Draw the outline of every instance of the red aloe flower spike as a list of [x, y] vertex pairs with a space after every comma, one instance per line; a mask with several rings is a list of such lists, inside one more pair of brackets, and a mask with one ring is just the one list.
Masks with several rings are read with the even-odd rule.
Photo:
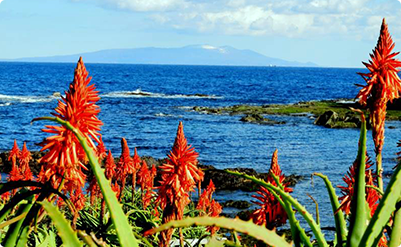
[[[45, 182], [51, 180], [53, 186], [58, 187], [63, 176], [65, 180], [63, 189], [71, 195], [80, 196], [79, 200], [74, 200], [79, 204], [83, 197], [79, 193], [73, 191], [81, 191], [85, 183], [86, 177], [81, 168], [87, 169], [84, 164], [88, 161], [86, 155], [78, 140], [72, 132], [68, 130], [63, 126], [45, 126], [44, 132], [55, 134], [54, 136], [48, 137], [40, 144], [42, 147], [41, 151], [49, 150], [40, 160], [44, 167], [43, 171], [39, 175], [39, 181]], [[101, 143], [98, 132], [103, 124], [97, 117], [100, 109], [96, 104], [99, 99], [98, 93], [95, 89], [95, 85], [89, 85], [91, 77], [88, 77], [88, 73], [83, 63], [82, 58], [80, 58], [74, 73], [74, 79], [65, 93], [65, 97], [58, 101], [58, 105], [53, 115], [59, 118], [67, 121], [76, 128], [87, 138], [88, 144], [92, 149], [97, 150], [94, 142]]]
[[201, 211], [207, 212], [207, 210], [210, 206], [212, 199], [212, 194], [214, 193], [215, 189], [215, 188], [214, 184], [212, 180], [210, 180], [209, 184], [205, 190], [202, 193], [198, 201], [198, 203], [196, 209], [203, 210]]
[[[14, 144], [12, 149], [10, 150], [8, 158], [8, 161], [12, 160], [12, 166], [11, 170], [9, 174], [8, 181], [18, 181], [23, 179], [23, 177], [17, 163], [17, 159], [19, 159], [20, 155], [20, 150], [18, 147], [16, 140], [14, 140]], [[16, 191], [14, 190], [12, 194], [15, 194]]]
[[94, 204], [96, 199], [99, 198], [103, 198], [100, 188], [97, 182], [97, 180], [95, 176], [93, 176], [92, 180], [91, 180], [87, 189], [87, 193], [90, 194], [90, 201], [92, 205]]
[[401, 66], [401, 62], [394, 57], [399, 54], [392, 52], [395, 45], [388, 31], [388, 27], [384, 18], [381, 26], [380, 35], [377, 44], [371, 55], [370, 54], [371, 60], [369, 63], [363, 63], [369, 71], [369, 73], [359, 73], [368, 84], [362, 88], [356, 97], [363, 106], [367, 104], [370, 112], [370, 119], [372, 127], [372, 134], [375, 146], [375, 150], [377, 158], [377, 168], [378, 184], [380, 189], [383, 190], [383, 185], [381, 177], [382, 172], [381, 159], [381, 155], [384, 142], [384, 132], [387, 102], [400, 97], [398, 96], [401, 91], [401, 81], [397, 74]]
[[157, 169], [155, 165], [156, 164], [153, 164], [151, 169], [150, 173], [153, 179], [157, 176]]
[[118, 198], [120, 197], [121, 189], [118, 183], [116, 181], [113, 185], [112, 183], [112, 190], [116, 193], [116, 197]]
[[137, 179], [136, 177], [137, 173], [141, 167], [141, 159], [138, 154], [137, 152], [137, 148], [134, 149], [133, 164], [132, 181], [133, 198], [134, 200], [134, 193], [137, 181], [135, 180]]
[[100, 143], [99, 142], [96, 149], [96, 153], [98, 157], [100, 162], [107, 156], [107, 151], [105, 147], [101, 136], [99, 137]]
[[30, 168], [29, 163], [31, 159], [31, 154], [27, 148], [26, 145], [26, 143], [24, 141], [23, 149], [20, 153], [19, 157], [20, 169], [24, 180], [26, 181], [33, 180], [33, 175]]
[[[161, 178], [158, 195], [156, 202], [160, 205], [163, 210], [163, 216], [162, 223], [165, 223], [175, 219], [182, 219], [185, 206], [190, 202], [189, 193], [193, 191], [199, 181], [203, 180], [204, 175], [202, 171], [197, 167], [198, 161], [197, 162], [198, 153], [195, 152], [194, 148], [189, 145], [188, 144], [184, 134], [182, 122], [180, 122], [178, 127], [177, 134], [172, 150], [168, 156], [167, 162], [160, 167], [162, 173]], [[168, 230], [160, 234], [160, 244], [165, 243], [161, 246], [167, 246], [171, 238], [172, 231]]]
[[[259, 225], [266, 225], [267, 228], [271, 229], [285, 224], [287, 219], [287, 215], [285, 211], [273, 195], [264, 187], [260, 187], [257, 193], [259, 195], [251, 195], [259, 201], [254, 201], [252, 202], [261, 207], [254, 211], [251, 216], [254, 222]], [[278, 176], [280, 182], [284, 188], [284, 191], [292, 193], [293, 189], [288, 187], [288, 183], [284, 183], [285, 177], [280, 168], [278, 164], [278, 160], [277, 156], [278, 150], [275, 150], [272, 157], [270, 169], [270, 172], [267, 177], [267, 182], [277, 186], [274, 179], [271, 174]]]
[[154, 195], [155, 194], [152, 189], [153, 189], [154, 185], [154, 180], [155, 176], [152, 174], [153, 168], [155, 168], [154, 164], [152, 167], [152, 170], [149, 170], [147, 164], [145, 160], [141, 161], [143, 162], [142, 166], [138, 173], [138, 183], [140, 184], [141, 188], [143, 205], [144, 209], [146, 209]]
[[[222, 211], [222, 208], [220, 204], [213, 199], [212, 198], [212, 194], [214, 193], [215, 189], [214, 183], [211, 179], [206, 189], [202, 192], [201, 196], [199, 199], [196, 209], [202, 210], [204, 212], [209, 216], [214, 217], [218, 217]], [[217, 227], [207, 227], [207, 230], [213, 234], [220, 228]], [[203, 215], [203, 213], [200, 214]]]
[[[222, 211], [222, 206], [217, 202], [213, 199], [210, 204], [209, 211], [208, 210], [208, 215], [212, 217], [218, 217]], [[208, 226], [207, 229], [211, 234], [212, 235], [219, 230], [219, 227], [213, 226]]]
[[[351, 206], [351, 200], [354, 192], [354, 188], [356, 172], [356, 168], [358, 164], [357, 159], [355, 161], [347, 173], [342, 180], [346, 183], [346, 186], [337, 186], [341, 189], [342, 195], [339, 199], [341, 203], [340, 209], [342, 209], [346, 215], [350, 214]], [[378, 202], [380, 198], [380, 194], [374, 188], [366, 187], [366, 200], [369, 206], [372, 215], [373, 215], [378, 205]], [[365, 173], [366, 185], [375, 186], [376, 182], [376, 177], [372, 175], [372, 171], [369, 169], [372, 167], [372, 163], [366, 154], [366, 171]]]
[[114, 157], [113, 157], [110, 149], [105, 163], [105, 175], [107, 179], [112, 180], [114, 178], [116, 171], [116, 166], [114, 161]]
[[130, 155], [130, 151], [127, 142], [125, 138], [122, 138], [121, 142], [122, 150], [122, 151], [119, 162], [118, 162], [116, 170], [116, 175], [118, 180], [121, 181], [121, 187], [120, 200], [124, 190], [126, 183], [126, 179], [128, 175], [133, 173], [133, 161]]
[[17, 159], [18, 159], [20, 154], [20, 150], [17, 144], [16, 139], [14, 140], [14, 144], [12, 148], [9, 153], [8, 160], [8, 161], [12, 160], [12, 165], [16, 165], [17, 163]]
[[142, 162], [142, 166], [138, 172], [138, 184], [140, 184], [142, 192], [146, 191], [145, 190], [146, 185], [147, 186], [149, 178], [151, 177], [151, 175], [146, 162], [144, 159]]

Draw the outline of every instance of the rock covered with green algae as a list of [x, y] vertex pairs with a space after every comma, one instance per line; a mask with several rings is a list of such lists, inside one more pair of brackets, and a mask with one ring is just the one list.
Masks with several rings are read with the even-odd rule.
[[[200, 113], [215, 114], [243, 115], [241, 121], [260, 124], [262, 119], [268, 119], [263, 116], [266, 115], [278, 115], [301, 116], [311, 115], [316, 118], [314, 124], [323, 126], [329, 128], [356, 128], [360, 127], [359, 113], [354, 112], [349, 108], [361, 109], [365, 111], [365, 109], [353, 100], [345, 99], [340, 99], [336, 100], [327, 100], [317, 101], [301, 102], [294, 104], [286, 104], [256, 105], [236, 105], [216, 108], [210, 107], [203, 107], [197, 106], [192, 109]], [[401, 101], [399, 100], [388, 105], [387, 120], [401, 120]], [[270, 124], [283, 124], [283, 122], [276, 122], [272, 119], [271, 121], [265, 121]]]

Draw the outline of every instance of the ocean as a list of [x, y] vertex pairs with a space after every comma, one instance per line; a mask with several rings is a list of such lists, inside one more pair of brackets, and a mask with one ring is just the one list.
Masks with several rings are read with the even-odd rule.
[[[349, 99], [355, 97], [359, 89], [355, 84], [364, 84], [363, 79], [355, 73], [365, 71], [361, 69], [331, 68], [247, 67], [212, 66], [131, 65], [119, 64], [86, 64], [87, 70], [98, 90], [101, 98], [98, 104], [101, 108], [100, 118], [104, 124], [101, 132], [106, 146], [117, 157], [120, 153], [120, 138], [125, 137], [132, 152], [136, 146], [140, 156], [166, 157], [173, 144], [179, 121], [183, 121], [185, 134], [189, 142], [200, 155], [199, 159], [203, 164], [212, 165], [218, 168], [243, 167], [253, 168], [260, 172], [268, 172], [272, 152], [278, 148], [278, 161], [284, 173], [301, 175], [306, 178], [297, 184], [293, 195], [313, 213], [315, 207], [307, 193], [318, 199], [322, 226], [334, 226], [329, 199], [325, 192], [323, 183], [318, 178], [310, 179], [311, 172], [320, 172], [328, 176], [334, 185], [343, 185], [342, 178], [356, 157], [359, 133], [359, 129], [330, 129], [313, 125], [314, 119], [310, 116], [268, 116], [274, 120], [287, 122], [282, 125], [259, 125], [239, 122], [240, 116], [202, 114], [192, 110], [194, 106], [226, 106], [240, 104], [262, 105], [267, 104], [288, 104], [303, 101], [344, 98]], [[30, 150], [39, 150], [38, 143], [47, 136], [41, 130], [47, 122], [30, 123], [34, 117], [48, 116], [57, 105], [58, 93], [64, 94], [73, 78], [75, 64], [39, 63], [0, 63], [0, 151], [11, 149], [15, 138], [21, 147], [24, 140]], [[384, 170], [388, 172], [394, 167], [401, 125], [397, 120], [386, 124], [386, 135], [383, 158]], [[217, 200], [240, 199], [250, 200], [251, 193], [239, 191], [235, 192], [219, 191], [216, 196]], [[369, 130], [368, 135], [368, 154], [374, 155], [373, 142]]]

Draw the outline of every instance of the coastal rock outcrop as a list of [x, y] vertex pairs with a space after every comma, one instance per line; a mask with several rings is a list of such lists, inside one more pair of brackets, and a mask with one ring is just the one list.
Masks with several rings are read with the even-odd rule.
[[277, 121], [266, 118], [260, 114], [259, 114], [253, 113], [255, 114], [247, 114], [240, 119], [240, 121], [244, 122], [260, 124], [269, 125], [281, 124], [285, 124], [285, 122]]
[[[215, 184], [216, 190], [232, 190], [255, 191], [258, 189], [258, 186], [248, 180], [239, 177], [234, 175], [229, 174], [224, 170], [215, 168], [214, 166], [208, 165], [204, 165], [200, 164], [199, 167], [203, 170], [205, 175], [202, 183], [202, 187], [206, 188], [211, 178]], [[38, 151], [31, 151], [33, 158], [30, 163], [30, 167], [33, 173], [33, 174], [37, 175], [39, 173], [41, 165], [37, 161], [46, 153]], [[8, 152], [0, 152], [0, 172], [5, 173], [9, 173], [11, 168], [11, 164], [8, 160]], [[261, 179], [265, 179], [268, 173], [257, 173], [254, 169], [250, 168], [233, 168], [233, 170], [245, 173], [256, 177]], [[148, 156], [143, 156], [142, 159], [146, 161], [149, 166], [155, 164], [156, 167], [158, 167], [164, 163], [166, 163], [166, 159], [156, 159], [152, 157]], [[298, 181], [302, 179], [302, 176], [294, 175], [289, 175], [285, 180], [289, 182], [290, 186], [294, 186]], [[158, 186], [157, 182], [160, 181], [160, 172], [158, 172], [158, 176], [155, 180], [155, 185]], [[115, 162], [118, 163], [119, 158], [115, 158]], [[131, 180], [128, 177], [127, 181]]]

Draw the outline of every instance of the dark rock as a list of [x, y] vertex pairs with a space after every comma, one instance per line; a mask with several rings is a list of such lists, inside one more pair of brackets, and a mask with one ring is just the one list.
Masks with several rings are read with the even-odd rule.
[[250, 220], [251, 216], [253, 212], [253, 210], [243, 210], [245, 211], [241, 211], [237, 213], [236, 217], [240, 218], [239, 219], [247, 221]]
[[[332, 128], [358, 128], [360, 127], [362, 122], [361, 122], [359, 114], [358, 114], [354, 112], [347, 112], [344, 116], [340, 116], [335, 112], [331, 110], [323, 113], [322, 115], [318, 116], [314, 123], [316, 125], [325, 126], [323, 127]], [[370, 128], [370, 124], [368, 123], [367, 122], [367, 126], [368, 130]]]
[[242, 200], [237, 201], [231, 200], [229, 200], [221, 204], [223, 208], [228, 207], [240, 209], [245, 209], [249, 208], [252, 204], [250, 202]]
[[239, 120], [243, 122], [244, 122], [260, 124], [274, 125], [275, 124], [285, 124], [285, 122], [282, 122], [276, 121], [266, 118], [259, 114], [254, 113], [252, 114], [248, 114], [244, 116]]
[[284, 182], [288, 184], [288, 186], [293, 187], [301, 180], [305, 178], [304, 177], [299, 175], [292, 174], [290, 175], [285, 177]]
[[[199, 167], [203, 170], [205, 175], [201, 187], [205, 189], [212, 179], [217, 190], [232, 190], [255, 191], [259, 189], [257, 185], [250, 181], [228, 173], [224, 170], [218, 169], [210, 165], [204, 165], [200, 164]], [[39, 160], [41, 158], [45, 155], [45, 152], [35, 151], [31, 151], [32, 159], [30, 162], [30, 167], [34, 175], [39, 174], [41, 167]], [[8, 152], [0, 152], [0, 172], [8, 173], [11, 169], [11, 164], [8, 160]], [[266, 179], [268, 173], [259, 173], [250, 168], [237, 168], [229, 170], [233, 170], [251, 175], [261, 179]], [[167, 162], [166, 159], [158, 159], [148, 156], [142, 156], [141, 158], [146, 161], [146, 162], [150, 168], [154, 164], [158, 167]], [[290, 186], [294, 185], [303, 177], [295, 175], [291, 175], [286, 178], [286, 182], [288, 181]], [[155, 186], [159, 185], [158, 183], [161, 179], [161, 173], [158, 171], [155, 181]], [[115, 158], [115, 163], [117, 164], [120, 158]], [[88, 176], [91, 173], [86, 172]], [[126, 180], [130, 182], [130, 179]]]
[[321, 115], [317, 117], [317, 118], [314, 123], [316, 125], [318, 125], [326, 127], [330, 127], [334, 125], [337, 121], [338, 119], [338, 115], [336, 112], [329, 110], [331, 111], [327, 111]]

